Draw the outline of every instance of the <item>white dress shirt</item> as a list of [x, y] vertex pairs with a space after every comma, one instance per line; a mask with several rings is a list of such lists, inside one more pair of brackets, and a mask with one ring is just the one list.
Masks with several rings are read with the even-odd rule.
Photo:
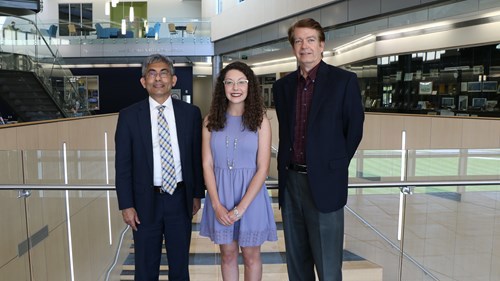
[[[156, 186], [161, 186], [162, 182], [162, 175], [159, 140], [158, 129], [158, 106], [161, 105], [149, 96], [150, 113], [151, 119], [151, 128], [153, 152], [154, 173], [153, 178], [153, 184]], [[177, 182], [183, 181], [179, 147], [174, 113], [171, 96], [162, 104], [166, 107], [163, 112], [166, 118], [168, 123], [175, 166], [176, 178]]]

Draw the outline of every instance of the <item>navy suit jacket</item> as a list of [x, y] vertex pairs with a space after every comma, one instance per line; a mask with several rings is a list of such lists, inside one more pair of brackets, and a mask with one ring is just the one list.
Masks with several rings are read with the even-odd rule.
[[[307, 141], [306, 146], [306, 160], [308, 180], [314, 203], [320, 212], [331, 212], [342, 208], [347, 203], [348, 175], [348, 166], [362, 138], [364, 115], [358, 81], [355, 74], [327, 64], [321, 61], [317, 73], [311, 105], [306, 128]], [[294, 138], [295, 114], [298, 77], [298, 69], [273, 84], [273, 94], [279, 125], [279, 145], [278, 158], [279, 190], [280, 204], [283, 204], [284, 192], [287, 182], [287, 167], [291, 160]]]
[[[140, 222], [149, 222], [156, 211], [155, 201], [153, 197], [155, 192], [153, 188], [153, 153], [149, 101], [145, 99], [120, 111], [117, 126], [115, 137], [116, 155], [115, 159], [116, 181], [116, 190], [120, 210], [132, 207], [136, 208]], [[199, 108], [179, 100], [172, 98], [182, 169], [182, 175], [185, 186], [187, 211], [190, 218], [192, 216], [193, 198], [204, 198], [204, 187], [201, 158], [201, 114]]]

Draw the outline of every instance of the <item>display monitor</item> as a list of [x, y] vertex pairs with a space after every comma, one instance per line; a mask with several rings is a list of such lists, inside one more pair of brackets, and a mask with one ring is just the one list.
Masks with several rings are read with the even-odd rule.
[[455, 106], [454, 102], [454, 98], [452, 97], [443, 97], [441, 101], [441, 107], [444, 108], [454, 108]]
[[475, 108], [484, 108], [486, 105], [487, 99], [485, 98], [473, 98], [472, 101], [472, 107]]

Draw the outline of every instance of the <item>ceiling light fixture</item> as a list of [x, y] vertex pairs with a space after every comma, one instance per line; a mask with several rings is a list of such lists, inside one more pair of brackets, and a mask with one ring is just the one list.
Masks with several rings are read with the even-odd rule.
[[280, 63], [284, 63], [293, 62], [297, 59], [294, 57], [288, 57], [286, 58], [278, 59], [262, 62], [252, 64], [252, 66], [259, 66], [273, 64]]
[[110, 7], [111, 3], [108, 1], [106, 1], [105, 4], [105, 15], [108, 16], [110, 15]]
[[133, 22], [135, 17], [134, 12], [133, 2], [131, 2], [131, 5], [129, 11], [129, 18], [130, 22]]
[[357, 48], [363, 45], [365, 45], [365, 43], [370, 43], [374, 42], [376, 38], [373, 34], [370, 34], [354, 40], [350, 42], [335, 48], [333, 48], [333, 54], [338, 54], [344, 51], [346, 51]]
[[123, 15], [121, 22], [121, 34], [124, 35], [126, 34], [126, 21], [124, 11], [124, 6], [125, 6], [123, 2], [122, 4], [122, 17]]

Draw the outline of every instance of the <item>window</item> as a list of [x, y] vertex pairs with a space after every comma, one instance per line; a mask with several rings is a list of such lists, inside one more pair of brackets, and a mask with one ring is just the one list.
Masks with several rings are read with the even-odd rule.
[[68, 24], [72, 23], [78, 26], [85, 26], [92, 27], [93, 22], [92, 11], [92, 3], [73, 3], [69, 4], [59, 4], [59, 35], [64, 36], [69, 36]]

